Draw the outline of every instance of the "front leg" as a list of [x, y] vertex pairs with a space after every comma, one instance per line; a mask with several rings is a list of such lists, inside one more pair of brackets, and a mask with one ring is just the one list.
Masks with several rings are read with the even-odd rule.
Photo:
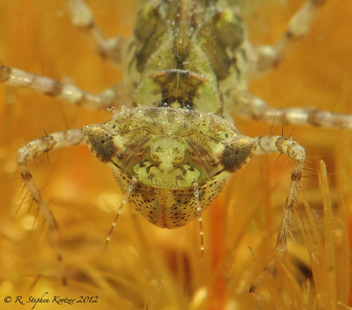
[[286, 250], [287, 244], [287, 236], [290, 231], [290, 223], [292, 215], [294, 211], [294, 206], [296, 203], [298, 195], [298, 189], [304, 167], [305, 157], [305, 151], [302, 146], [301, 146], [290, 138], [286, 138], [279, 136], [263, 136], [257, 138], [257, 148], [254, 154], [255, 156], [267, 153], [278, 152], [286, 155], [295, 161], [294, 167], [291, 175], [291, 179], [289, 187], [289, 191], [287, 197], [284, 208], [284, 214], [281, 222], [281, 226], [277, 240], [276, 246], [278, 251], [283, 252]]
[[24, 183], [43, 216], [49, 228], [49, 237], [54, 246], [58, 260], [61, 266], [62, 272], [62, 281], [65, 286], [67, 283], [67, 277], [61, 251], [59, 244], [59, 231], [58, 224], [53, 213], [46, 202], [43, 198], [31, 174], [27, 164], [45, 152], [47, 152], [65, 147], [74, 146], [84, 144], [84, 139], [82, 129], [73, 129], [68, 131], [58, 132], [30, 142], [21, 148], [18, 152], [18, 157], [17, 159], [20, 173], [24, 182]]

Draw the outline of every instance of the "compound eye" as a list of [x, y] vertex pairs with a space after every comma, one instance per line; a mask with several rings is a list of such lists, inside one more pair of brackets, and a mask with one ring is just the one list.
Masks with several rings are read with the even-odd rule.
[[101, 161], [105, 163], [110, 161], [114, 151], [113, 135], [109, 131], [108, 129], [103, 127], [105, 125], [90, 125], [85, 127], [83, 132], [85, 137], [86, 143], [93, 154]]
[[249, 137], [240, 137], [233, 142], [225, 145], [225, 148], [222, 155], [221, 161], [224, 166], [224, 170], [232, 173], [237, 171], [244, 167], [249, 161], [252, 157], [257, 146], [256, 140]]

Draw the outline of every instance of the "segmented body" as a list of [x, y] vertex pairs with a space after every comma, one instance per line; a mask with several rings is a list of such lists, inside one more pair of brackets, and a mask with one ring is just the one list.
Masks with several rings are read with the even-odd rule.
[[[280, 40], [274, 46], [260, 46], [254, 49], [250, 45], [244, 24], [237, 12], [236, 1], [193, 1], [189, 0], [150, 2], [141, 11], [133, 36], [129, 40], [115, 39], [108, 40], [101, 35], [88, 8], [81, 0], [67, 0], [74, 24], [86, 30], [95, 41], [102, 56], [115, 63], [120, 55], [126, 55], [126, 71], [122, 83], [97, 94], [86, 92], [73, 85], [8, 67], [0, 66], [0, 81], [14, 86], [29, 88], [83, 107], [101, 109], [116, 107], [113, 117], [104, 124], [90, 125], [82, 129], [73, 129], [55, 133], [33, 141], [21, 148], [18, 153], [19, 170], [24, 182], [47, 222], [57, 254], [58, 260], [62, 261], [59, 243], [57, 222], [36, 184], [27, 164], [43, 153], [65, 147], [86, 144], [97, 158], [110, 165], [117, 180], [125, 193], [125, 197], [118, 211], [116, 220], [128, 198], [133, 201], [137, 210], [151, 222], [162, 227], [172, 228], [182, 226], [201, 213], [220, 192], [231, 174], [241, 168], [254, 156], [272, 152], [282, 153], [295, 160], [277, 243], [278, 250], [285, 251], [290, 220], [296, 200], [305, 160], [305, 151], [296, 141], [280, 136], [264, 136], [253, 138], [239, 135], [230, 116], [230, 112], [273, 124], [308, 124], [316, 126], [352, 128], [352, 116], [298, 108], [276, 109], [247, 91], [247, 82], [271, 70], [285, 58], [293, 43], [308, 32], [310, 22], [325, 0], [307, 0], [291, 20]], [[202, 250], [203, 246], [203, 231], [200, 223]], [[119, 112], [122, 104], [130, 107]]]
[[[133, 99], [133, 107], [140, 107], [118, 113], [104, 125], [89, 126], [85, 129], [86, 141], [92, 152], [102, 161], [110, 164], [121, 187], [126, 193], [131, 180], [135, 177], [137, 182], [131, 194], [131, 199], [138, 210], [151, 222], [161, 227], [172, 228], [181, 226], [200, 214], [220, 193], [232, 173], [243, 167], [251, 158], [256, 148], [255, 139], [239, 135], [227, 114], [224, 120], [226, 96], [227, 91], [239, 91], [245, 80], [246, 67], [238, 65], [244, 62], [247, 52], [243, 46], [245, 39], [244, 22], [227, 6], [223, 8], [213, 1], [188, 1], [166, 1], [148, 4], [142, 9], [128, 49], [131, 56], [123, 83]], [[195, 196], [195, 186], [199, 187], [199, 198]]]

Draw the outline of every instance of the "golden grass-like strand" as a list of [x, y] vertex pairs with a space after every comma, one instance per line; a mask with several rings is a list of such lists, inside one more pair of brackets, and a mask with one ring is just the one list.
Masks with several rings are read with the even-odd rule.
[[336, 266], [334, 242], [334, 233], [335, 229], [333, 223], [333, 215], [331, 205], [331, 201], [329, 188], [327, 176], [327, 172], [325, 163], [321, 159], [320, 166], [319, 181], [323, 200], [324, 212], [324, 227], [325, 245], [324, 262], [326, 285], [327, 290], [326, 291], [331, 310], [336, 310], [337, 303], [336, 290]]

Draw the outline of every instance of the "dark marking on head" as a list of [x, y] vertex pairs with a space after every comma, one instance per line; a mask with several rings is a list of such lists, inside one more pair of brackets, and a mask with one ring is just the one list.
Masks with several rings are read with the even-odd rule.
[[246, 137], [235, 140], [233, 143], [225, 145], [225, 148], [222, 155], [221, 161], [224, 166], [224, 170], [232, 173], [239, 170], [246, 165], [253, 155], [256, 148], [256, 144], [253, 139]]
[[105, 162], [109, 162], [114, 152], [113, 135], [103, 128], [98, 126], [89, 126], [85, 127], [84, 132], [85, 137], [87, 144], [91, 151], [100, 161]]

